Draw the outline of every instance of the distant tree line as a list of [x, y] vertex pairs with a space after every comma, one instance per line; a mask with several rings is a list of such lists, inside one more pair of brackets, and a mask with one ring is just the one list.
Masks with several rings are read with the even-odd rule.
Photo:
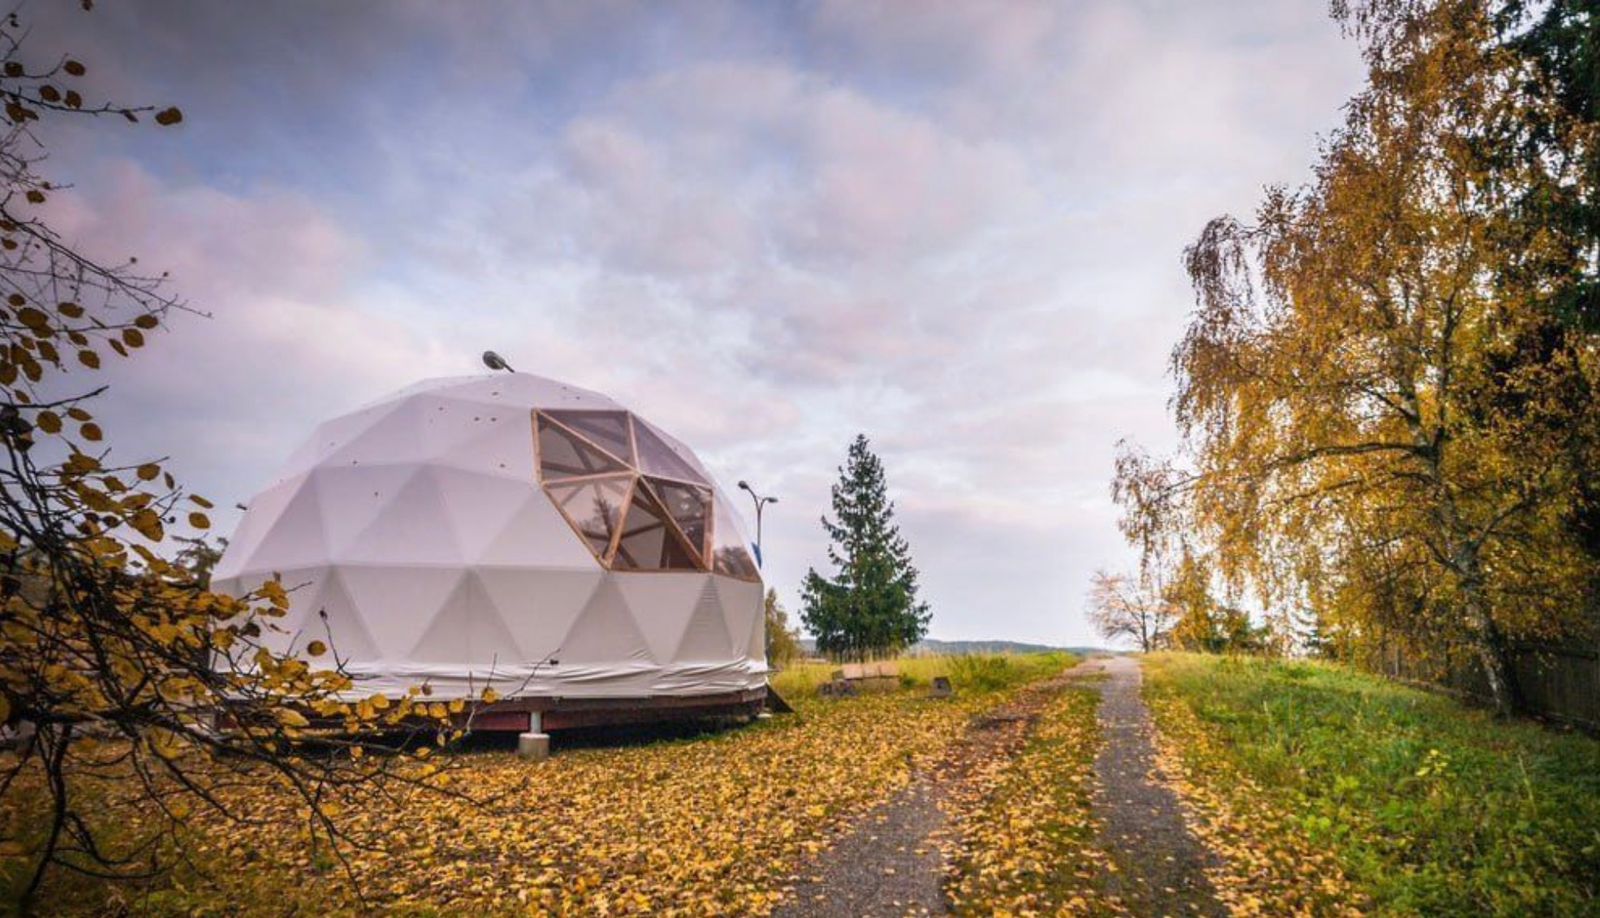
[[[1425, 650], [1446, 645], [1470, 648], [1503, 712], [1520, 704], [1507, 655], [1517, 641], [1593, 638], [1600, 579], [1600, 121], [1596, 12], [1593, 0], [1355, 0], [1335, 3], [1335, 17], [1361, 44], [1368, 75], [1303, 187], [1269, 189], [1253, 219], [1214, 218], [1184, 254], [1198, 309], [1171, 357], [1180, 448], [1164, 458], [1123, 443], [1112, 491], [1148, 582], [1187, 578], [1191, 593], [1245, 599], [1266, 613], [1270, 647], [1299, 647], [1358, 660], [1382, 640]], [[1210, 600], [1174, 610], [1171, 638], [1181, 644], [1200, 607], [1223, 608]]]

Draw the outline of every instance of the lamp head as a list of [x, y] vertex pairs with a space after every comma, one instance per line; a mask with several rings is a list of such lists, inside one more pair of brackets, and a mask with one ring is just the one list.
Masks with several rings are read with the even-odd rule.
[[482, 356], [483, 363], [491, 370], [504, 370], [510, 372], [514, 372], [508, 363], [502, 357], [492, 350], [484, 352]]
[[741, 480], [737, 482], [738, 488], [746, 491], [750, 491], [751, 489], [746, 480]]

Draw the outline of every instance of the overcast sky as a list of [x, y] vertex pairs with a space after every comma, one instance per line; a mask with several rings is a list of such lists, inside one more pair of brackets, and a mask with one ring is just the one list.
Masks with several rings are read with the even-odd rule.
[[800, 576], [825, 560], [820, 517], [849, 439], [864, 431], [885, 462], [902, 529], [920, 566], [935, 637], [1094, 642], [1082, 610], [1091, 570], [1132, 564], [1107, 493], [1115, 442], [1124, 437], [1168, 447], [1166, 357], [1192, 305], [1179, 254], [1212, 215], [1251, 212], [1266, 184], [1305, 181], [1318, 143], [1360, 81], [1359, 57], [1317, 0], [1015, 2], [592, 3], [102, 3], [93, 13], [33, 0], [34, 48], [69, 50], [90, 64], [89, 91], [183, 108], [185, 123], [168, 131], [106, 123], [52, 132], [54, 177], [77, 185], [57, 214], [67, 237], [108, 258], [129, 254], [173, 274], [176, 291], [213, 318], [178, 317], [141, 358], [115, 367], [103, 415], [124, 459], [162, 454], [192, 487], [228, 507], [257, 491], [316, 422], [423, 377], [478, 372], [478, 354], [493, 347], [519, 368], [608, 393], [691, 444], [728, 487], [742, 477], [782, 499], [766, 516], [767, 576], [795, 609]]

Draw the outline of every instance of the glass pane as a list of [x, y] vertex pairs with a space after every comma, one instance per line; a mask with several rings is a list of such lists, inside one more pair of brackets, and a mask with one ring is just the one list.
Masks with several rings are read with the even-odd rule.
[[649, 478], [648, 482], [693, 549], [703, 555], [706, 551], [706, 543], [709, 530], [708, 525], [712, 503], [712, 495], [709, 489], [659, 479]]
[[713, 570], [717, 573], [745, 580], [760, 580], [760, 575], [752, 554], [726, 505], [718, 503], [715, 519]]
[[745, 580], [759, 580], [759, 574], [750, 553], [741, 546], [716, 548], [714, 569], [716, 573]]
[[669, 539], [667, 525], [643, 489], [636, 489], [630, 508], [614, 565], [617, 569], [660, 569], [663, 550]]
[[641, 487], [635, 489], [626, 519], [618, 552], [613, 565], [617, 569], [657, 570], [662, 569], [701, 569], [697, 562], [684, 548], [679, 537], [667, 521], [667, 515], [647, 489]]
[[703, 478], [696, 472], [669, 446], [651, 431], [646, 423], [636, 422], [634, 426], [639, 455], [639, 463], [642, 470], [652, 474], [704, 484]]
[[550, 417], [584, 436], [607, 451], [614, 457], [630, 465], [634, 464], [627, 412], [617, 411], [553, 410], [547, 412]]
[[538, 417], [538, 436], [541, 477], [546, 481], [589, 475], [626, 472], [627, 468], [615, 459], [585, 443], [541, 413]]
[[705, 570], [700, 562], [685, 549], [680, 539], [672, 538], [666, 546], [662, 566], [667, 569], [678, 570]]
[[627, 499], [631, 476], [621, 476], [594, 481], [572, 484], [549, 484], [546, 489], [556, 504], [589, 543], [596, 554], [604, 558], [621, 517], [621, 511]]

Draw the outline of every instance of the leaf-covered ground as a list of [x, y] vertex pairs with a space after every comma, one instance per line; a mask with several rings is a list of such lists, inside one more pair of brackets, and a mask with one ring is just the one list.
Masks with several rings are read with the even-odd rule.
[[[412, 913], [763, 914], [783, 895], [799, 862], [825, 847], [833, 833], [907, 785], [914, 771], [936, 762], [976, 715], [1014, 697], [1015, 686], [993, 691], [967, 690], [946, 701], [912, 690], [833, 702], [796, 698], [799, 714], [711, 736], [625, 747], [570, 750], [537, 764], [503, 753], [472, 753], [469, 765], [444, 776], [461, 790], [495, 800], [481, 805], [414, 791], [342, 814], [357, 839], [372, 848], [348, 853], [353, 886], [336, 858], [311, 854], [292, 832], [240, 829], [203, 817], [189, 841], [195, 862], [210, 876], [180, 875], [147, 888], [63, 879], [47, 892], [52, 912], [98, 913], [117, 906], [154, 914]], [[264, 788], [237, 792], [233, 805], [291, 813], [292, 802]], [[1068, 662], [1060, 658], [1012, 673], [1015, 679], [1036, 678]]]
[[1524, 723], [1505, 723], [1442, 698], [1332, 666], [1182, 655], [1146, 658], [1146, 698], [1159, 728], [1163, 767], [1188, 805], [1191, 826], [1226, 862], [1210, 878], [1234, 914], [1545, 915], [1600, 914], [1600, 742]]
[[[189, 843], [199, 873], [183, 870], [142, 887], [57, 875], [43, 900], [51, 913], [232, 914], [767, 914], [840, 836], [921, 777], [936, 786], [946, 825], [936, 838], [948, 863], [942, 893], [960, 915], [1127, 914], [1130, 907], [1109, 893], [1104, 815], [1096, 812], [1095, 756], [1104, 742], [1094, 694], [1080, 682], [1050, 678], [1067, 660], [972, 667], [955, 699], [931, 699], [922, 686], [830, 703], [798, 692], [799, 715], [689, 739], [565, 751], [547, 762], [527, 763], [507, 753], [464, 753], [446, 779], [485, 804], [410, 791], [380, 805], [347, 807], [343, 817], [367, 849], [348, 852], [355, 885], [326, 851], [313, 853], [296, 837], [292, 800], [265, 788], [236, 788], [230, 802], [254, 814], [279, 814], [275, 831], [235, 827], [199, 813]], [[1234, 915], [1600, 914], [1600, 743], [1531, 725], [1502, 723], [1436, 697], [1328, 666], [1158, 654], [1145, 660], [1145, 696], [1158, 730], [1158, 776], [1179, 793], [1189, 828], [1219, 858], [1206, 871], [1219, 899]], [[0, 810], [0, 827], [13, 839], [29, 817], [14, 794]], [[118, 806], [111, 786], [102, 800], [107, 823], [149, 818]], [[0, 851], [0, 880], [15, 880], [16, 852]]]
[[862, 915], [944, 915], [950, 908], [962, 915], [1025, 915], [1110, 913], [1100, 893], [1109, 860], [1093, 845], [1098, 825], [1091, 812], [1095, 757], [1099, 744], [1095, 693], [1084, 688], [1086, 672], [1081, 667], [1056, 678], [1038, 681], [970, 721], [964, 735], [907, 789], [857, 823], [853, 831], [803, 867], [803, 879], [779, 913], [784, 918], [855, 918]]
[[1125, 913], [1119, 903], [1102, 892], [1109, 859], [1095, 844], [1098, 825], [1090, 806], [1094, 787], [1094, 762], [1100, 741], [1096, 718], [1097, 694], [1075, 685], [1055, 693], [1030, 729], [1021, 732], [976, 764], [944, 805], [952, 820], [948, 833], [951, 850], [946, 894], [958, 915], [1096, 915]]

